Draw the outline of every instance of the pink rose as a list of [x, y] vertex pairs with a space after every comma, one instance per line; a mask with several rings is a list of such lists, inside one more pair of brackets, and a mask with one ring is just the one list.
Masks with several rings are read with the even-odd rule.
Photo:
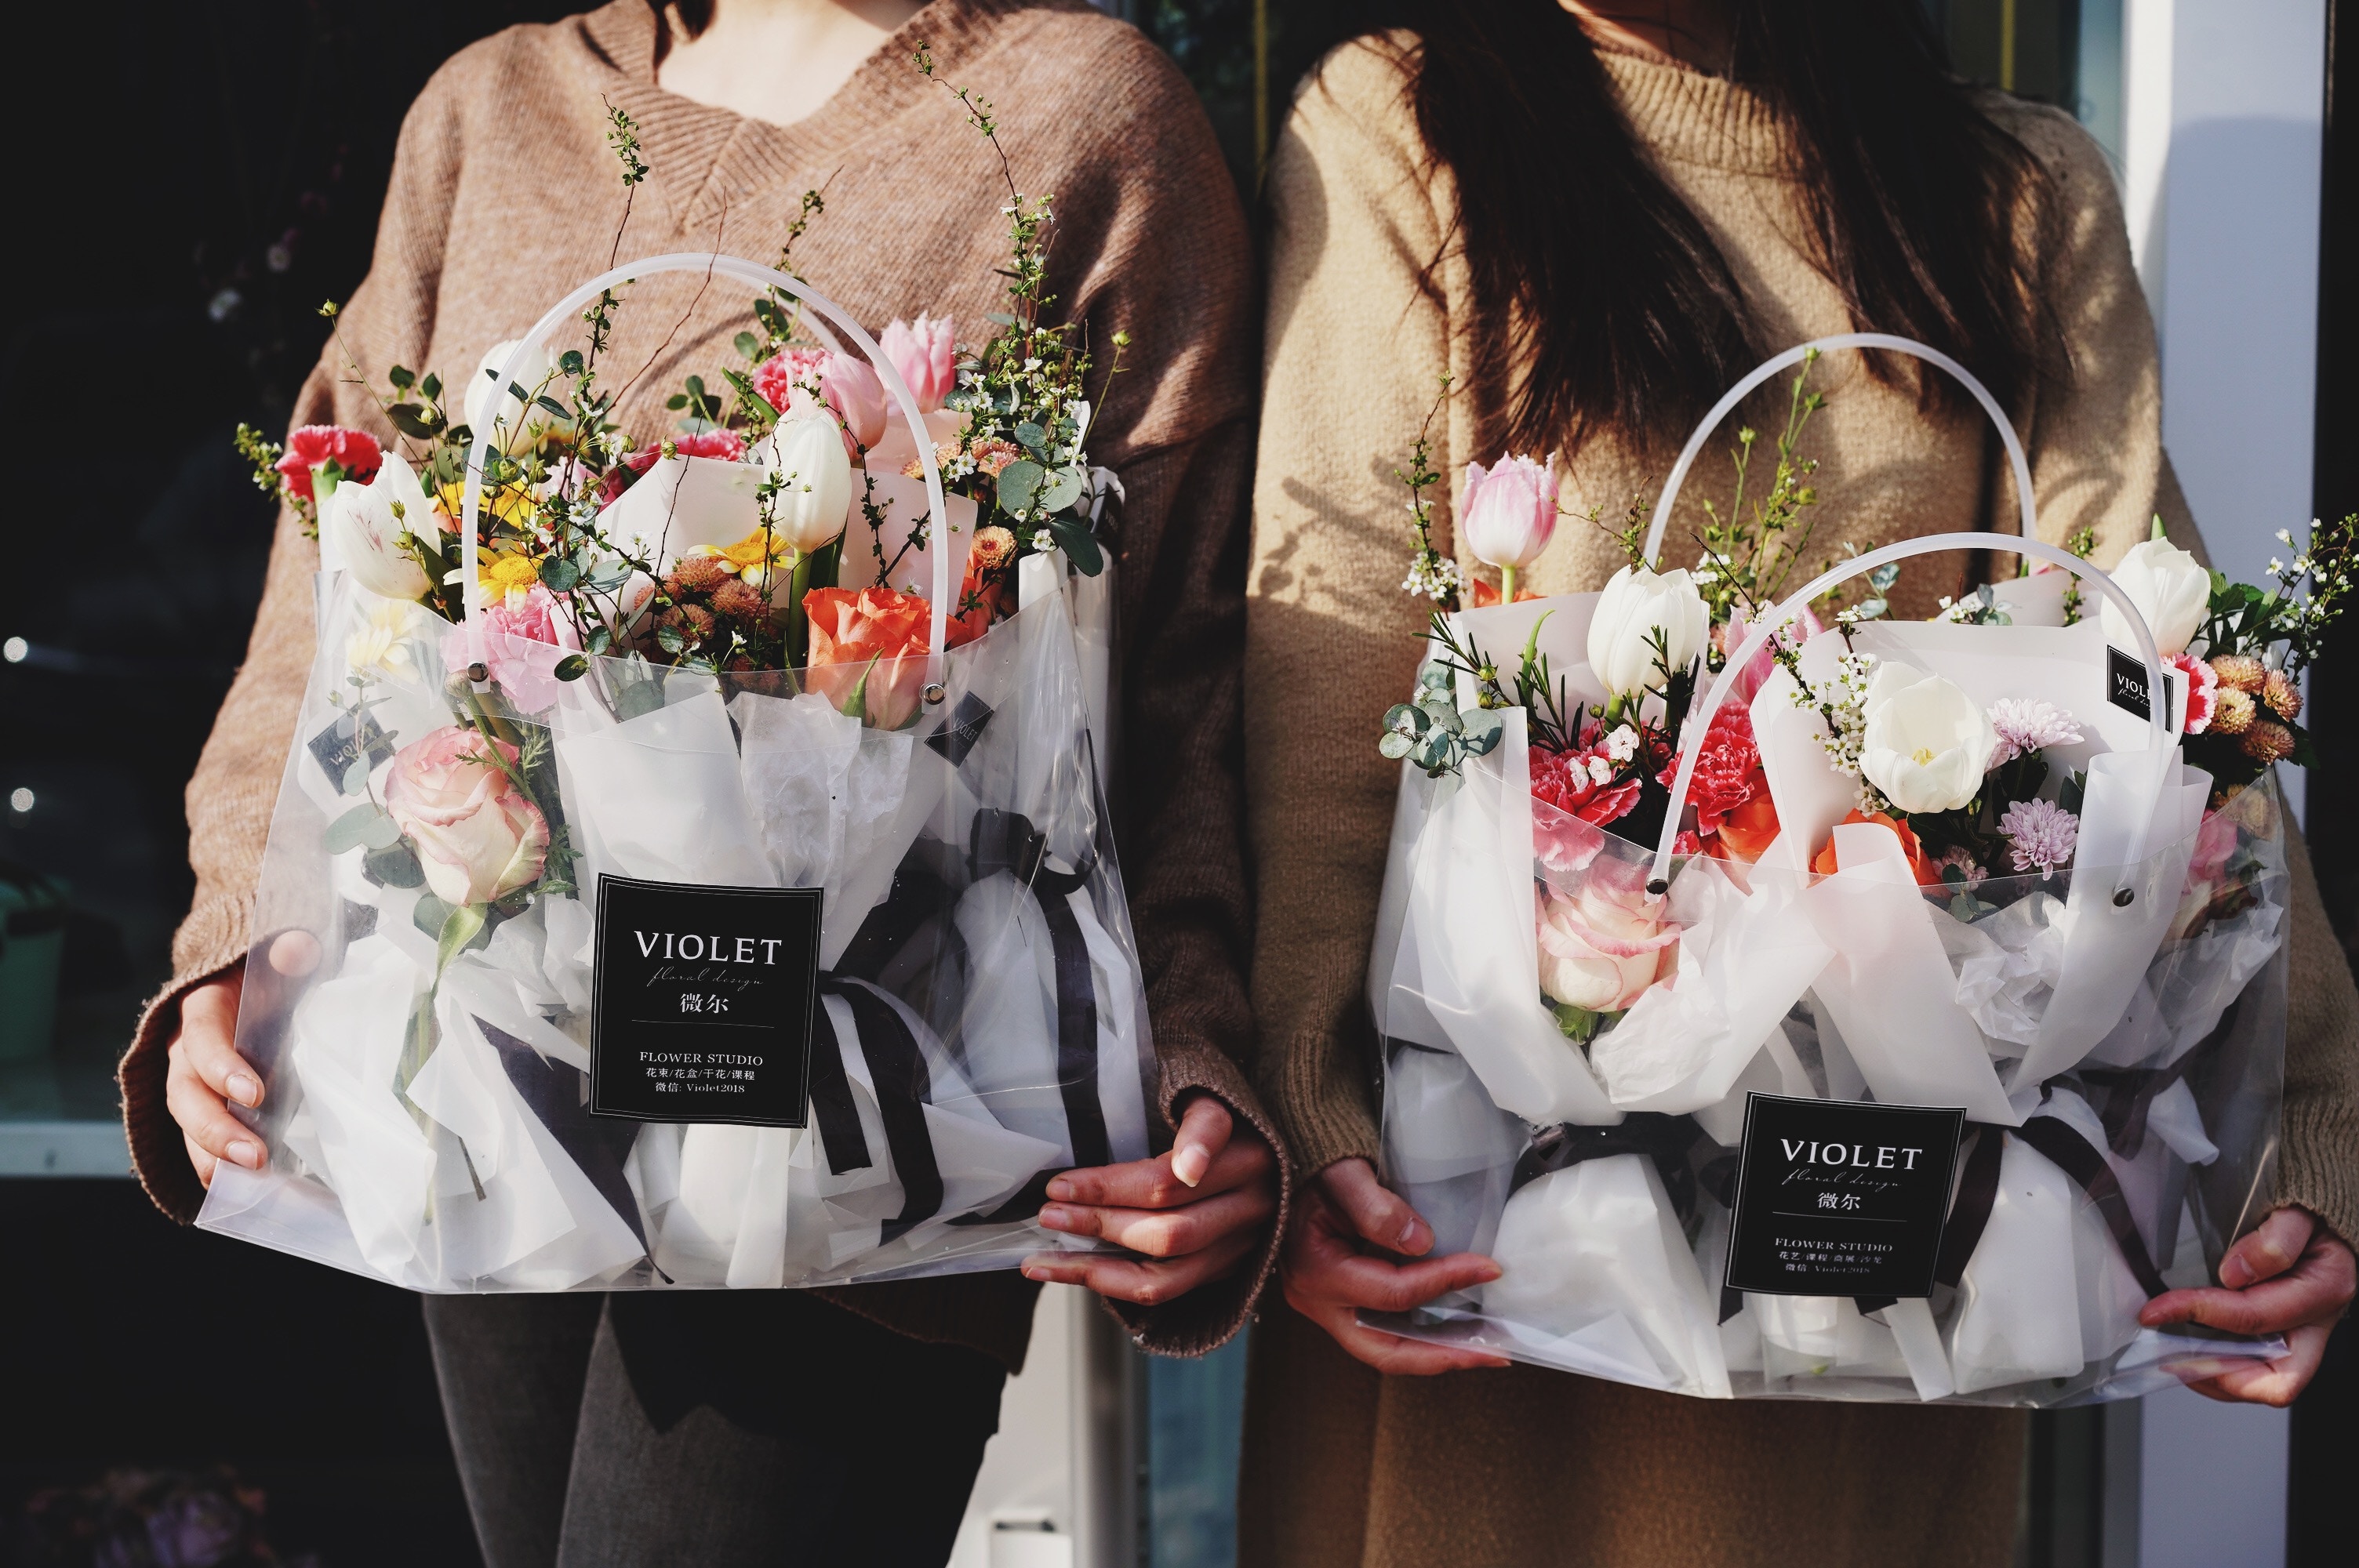
[[956, 384], [953, 325], [950, 318], [935, 319], [922, 312], [913, 327], [897, 317], [881, 335], [882, 351], [908, 384], [922, 415], [940, 409]]
[[416, 848], [429, 889], [451, 906], [489, 903], [536, 882], [542, 873], [549, 836], [542, 813], [516, 785], [500, 759], [514, 766], [518, 749], [486, 738], [471, 727], [452, 726], [433, 732], [395, 753], [386, 786], [386, 809]]
[[580, 651], [579, 635], [547, 587], [536, 583], [523, 597], [520, 606], [512, 610], [505, 599], [485, 605], [474, 628], [462, 622], [445, 631], [441, 650], [446, 669], [457, 676], [480, 662], [519, 713], [538, 713], [554, 705], [562, 690], [554, 668], [569, 653]]
[[1648, 988], [1674, 972], [1680, 929], [1662, 919], [1663, 901], [1636, 887], [1614, 887], [1606, 879], [1591, 876], [1571, 898], [1541, 887], [1537, 901], [1540, 990], [1554, 1001], [1597, 1012], [1617, 1012], [1631, 1007]]

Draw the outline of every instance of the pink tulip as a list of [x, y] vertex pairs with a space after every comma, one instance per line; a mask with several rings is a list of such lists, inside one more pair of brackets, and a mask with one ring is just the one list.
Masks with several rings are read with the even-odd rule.
[[938, 410], [956, 385], [953, 324], [950, 318], [935, 319], [922, 312], [913, 327], [897, 317], [886, 329], [881, 339], [882, 351], [908, 384], [922, 415]]
[[1557, 520], [1558, 481], [1554, 472], [1555, 453], [1544, 464], [1507, 454], [1487, 472], [1479, 462], [1469, 462], [1459, 513], [1459, 529], [1470, 551], [1479, 559], [1502, 568], [1502, 603], [1513, 603], [1515, 575], [1541, 554], [1551, 539]]
[[754, 378], [757, 391], [780, 413], [790, 416], [818, 411], [806, 386], [816, 379], [825, 406], [842, 427], [847, 452], [856, 461], [883, 437], [886, 423], [886, 403], [881, 380], [866, 362], [845, 354], [808, 349], [786, 350], [757, 369]]
[[[1776, 670], [1776, 652], [1771, 643], [1766, 643], [1740, 676], [1734, 691], [1734, 699], [1748, 703]], [[1798, 649], [1826, 628], [1806, 606], [1799, 616], [1784, 627], [1774, 640], [1790, 649]], [[1742, 608], [1735, 608], [1724, 630], [1723, 654], [1730, 657], [1739, 651], [1751, 632], [1749, 622]]]

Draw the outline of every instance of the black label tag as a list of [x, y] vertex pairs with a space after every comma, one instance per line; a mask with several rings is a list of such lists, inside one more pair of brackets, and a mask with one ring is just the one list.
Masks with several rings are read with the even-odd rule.
[[360, 794], [365, 781], [351, 781], [349, 775], [354, 762], [365, 756], [371, 768], [391, 757], [397, 748], [373, 718], [362, 713], [356, 725], [353, 714], [341, 715], [307, 743], [307, 747], [334, 788], [344, 794]]
[[926, 740], [926, 744], [946, 759], [954, 767], [961, 767], [995, 711], [971, 691], [962, 695], [954, 711]]
[[[2112, 703], [2142, 719], [2149, 719], [2151, 716], [2147, 666], [2142, 660], [2108, 645], [2108, 697]], [[2175, 705], [2175, 676], [2167, 669], [2164, 676], [2165, 692]]]
[[818, 990], [822, 891], [815, 888], [734, 888], [662, 883], [601, 876], [596, 910], [591, 1108], [596, 1114], [659, 1121], [726, 1123], [799, 1128], [807, 1124], [810, 1036]]
[[1755, 1093], [1748, 1098], [1726, 1284], [1730, 1289], [1772, 1294], [1924, 1297], [1931, 1291], [1964, 1110], [1780, 1098]]

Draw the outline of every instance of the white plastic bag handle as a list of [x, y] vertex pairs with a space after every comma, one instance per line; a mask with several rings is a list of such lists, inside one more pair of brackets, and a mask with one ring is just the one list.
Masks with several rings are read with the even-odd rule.
[[1951, 374], [1974, 397], [1995, 424], [2010, 460], [2019, 503], [2022, 537], [2038, 538], [2030, 471], [2026, 453], [2007, 416], [1988, 389], [1958, 362], [1938, 350], [1916, 341], [1887, 334], [1868, 332], [1834, 335], [1797, 345], [1768, 360], [1734, 385], [1707, 414], [1688, 440], [1669, 476], [1647, 537], [1644, 558], [1651, 566], [1658, 557], [1663, 534], [1689, 472], [1720, 423], [1753, 391], [1781, 371], [1802, 362], [1810, 352], [1849, 348], [1886, 350], [1919, 358]]
[[[619, 266], [586, 282], [549, 310], [524, 337], [500, 373], [498, 389], [502, 402], [526, 356], [605, 290], [644, 276], [683, 272], [719, 274], [758, 287], [773, 287], [808, 306], [843, 331], [864, 353], [912, 432], [922, 466], [933, 533], [929, 684], [940, 684], [951, 591], [944, 492], [932, 443], [910, 389], [879, 345], [842, 309], [793, 276], [742, 258], [709, 253], [679, 253], [647, 258]], [[467, 623], [473, 627], [482, 612], [482, 590], [476, 568], [484, 459], [490, 431], [476, 431], [469, 455], [462, 504], [461, 558]], [[821, 327], [821, 339], [834, 341]]]
[[[1742, 648], [1732, 653], [1702, 701], [1690, 708], [1677, 775], [1649, 879], [1649, 891], [1658, 894], [1668, 889], [1669, 865], [1702, 740], [1734, 681], [1774, 635], [1798, 618], [1810, 602], [1841, 582], [1892, 561], [1950, 549], [2005, 549], [2038, 557], [2072, 572], [2104, 595], [2124, 614], [2147, 669], [2150, 752], [2162, 752], [2178, 742], [2180, 718], [2176, 703], [2165, 702], [2165, 669], [2148, 626], [2135, 603], [2106, 574], [2067, 551], [2039, 540], [2027, 459], [2005, 413], [1985, 387], [1954, 360], [1925, 345], [1886, 334], [1859, 333], [1825, 338], [1788, 350], [1756, 370], [1720, 401], [1691, 437], [1672, 471], [1648, 535], [1647, 559], [1653, 560], [1680, 485], [1717, 423], [1749, 392], [1814, 349], [1881, 348], [1911, 354], [1951, 373], [1967, 388], [1996, 425], [2012, 463], [2019, 499], [2023, 531], [2018, 538], [1984, 532], [1950, 533], [1898, 542], [1844, 562], [1818, 577], [1751, 627]], [[2132, 842], [2144, 842], [2145, 824]]]

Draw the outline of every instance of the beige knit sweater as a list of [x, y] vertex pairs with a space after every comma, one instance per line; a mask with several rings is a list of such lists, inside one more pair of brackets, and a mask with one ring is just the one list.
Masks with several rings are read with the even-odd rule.
[[[1445, 265], [1438, 297], [1418, 287], [1452, 211], [1447, 182], [1430, 179], [1397, 66], [1381, 47], [1342, 49], [1299, 93], [1269, 168], [1275, 228], [1248, 611], [1246, 769], [1259, 905], [1254, 996], [1263, 1033], [1262, 1082], [1307, 1173], [1378, 1147], [1364, 977], [1398, 772], [1375, 755], [1382, 713], [1409, 685], [1424, 603], [1400, 591], [1410, 540], [1395, 468], [1404, 464], [1445, 368], [1461, 386], [1433, 454], [1445, 473], [1497, 455], [1496, 438], [1476, 441], [1508, 367], [1473, 359], [1463, 266]], [[2011, 1560], [2025, 1424], [2020, 1411], [1801, 1401], [1693, 1400], [1525, 1366], [1421, 1379], [1378, 1377], [1295, 1314], [1271, 1314], [1253, 1339], [1240, 1515], [1240, 1568], [1785, 1568], [1788, 1564], [1995, 1567]], [[2057, 198], [2038, 225], [2038, 281], [2064, 329], [2076, 378], [2017, 411], [2048, 536], [2094, 527], [2101, 562], [2115, 558], [2158, 509], [2189, 545], [2194, 531], [2161, 451], [2155, 345], [2109, 174], [2089, 140], [2060, 115], [2012, 104], [1994, 107], [2053, 172]], [[1854, 327], [1788, 237], [1799, 232], [1793, 192], [1777, 172], [1780, 127], [1758, 100], [1731, 83], [1627, 56], [1606, 57], [1625, 115], [1729, 258], [1771, 349]], [[1940, 530], [2013, 527], [2016, 514], [1980, 416], [1930, 419], [1840, 357], [1821, 366], [1831, 402], [1810, 432], [1824, 503], [1813, 557]], [[2293, 988], [2280, 1198], [2316, 1209], [2345, 1238], [2359, 1234], [2359, 999], [2328, 931], [2306, 857], [2296, 849]], [[1568, 505], [1617, 515], [1633, 489], [1654, 492], [1687, 430], [1669, 429], [1645, 452], [1594, 442], [1571, 453]], [[1543, 593], [1596, 589], [1620, 560], [1613, 541], [1568, 523], [1529, 579]], [[1962, 563], [1911, 561], [1896, 613], [1924, 615]], [[1703, 465], [1689, 496], [1726, 495], [1726, 466]], [[1701, 516], [1688, 500], [1668, 533], [1675, 561]], [[1769, 430], [1777, 387], [1745, 416]]]
[[[908, 64], [912, 45], [929, 42], [941, 77], [992, 100], [1019, 181], [1058, 199], [1050, 286], [1095, 345], [1126, 329], [1134, 343], [1092, 430], [1092, 456], [1117, 470], [1128, 491], [1114, 539], [1122, 720], [1117, 838], [1144, 966], [1166, 1109], [1185, 1090], [1209, 1088], [1282, 1148], [1241, 1066], [1252, 1044], [1243, 976], [1248, 936], [1235, 742], [1242, 634], [1242, 544], [1251, 433], [1252, 257], [1234, 189], [1193, 93], [1154, 45], [1077, 0], [934, 0], [810, 120], [784, 129], [676, 97], [656, 84], [654, 19], [644, 0], [618, 0], [582, 17], [509, 30], [470, 48], [440, 70], [406, 119], [370, 273], [342, 313], [340, 340], [375, 386], [396, 362], [460, 384], [495, 343], [521, 333], [564, 291], [609, 265], [625, 195], [605, 135], [608, 103], [636, 118], [651, 175], [636, 191], [621, 257], [713, 249], [765, 261], [776, 255], [806, 189], [825, 187], [826, 210], [794, 248], [797, 269], [872, 330], [924, 309], [955, 318], [962, 343], [979, 343], [1004, 301], [1005, 195], [995, 157], [943, 92]], [[139, 1176], [165, 1212], [189, 1220], [203, 1197], [163, 1099], [164, 1052], [187, 988], [241, 961], [250, 938], [253, 892], [312, 646], [311, 587], [318, 549], [282, 514], [253, 642], [188, 791], [196, 900], [175, 941], [173, 979], [147, 1012], [121, 1066], [125, 1116]], [[732, 362], [731, 337], [749, 324], [747, 289], [676, 274], [630, 288], [608, 356], [625, 429], [660, 431], [681, 376]], [[831, 1298], [917, 1337], [966, 1343], [1020, 1367], [1037, 1287], [1009, 1272], [832, 1290]], [[1234, 1332], [1269, 1271], [1276, 1243], [1267, 1239], [1233, 1278], [1127, 1320], [1158, 1350], [1201, 1352]], [[392, 433], [332, 341], [294, 416]]]
[[[1268, 174], [1274, 223], [1248, 616], [1246, 686], [1248, 798], [1259, 903], [1253, 997], [1263, 1033], [1262, 1086], [1293, 1136], [1302, 1173], [1377, 1149], [1371, 1086], [1377, 1066], [1362, 995], [1398, 770], [1375, 752], [1383, 711], [1408, 690], [1427, 603], [1400, 590], [1411, 543], [1398, 479], [1445, 370], [1462, 390], [1437, 424], [1434, 460], [1454, 485], [1467, 460], [1496, 458], [1496, 437], [1478, 440], [1510, 367], [1474, 360], [1464, 265], [1446, 260], [1438, 297], [1418, 286], [1454, 211], [1447, 173], [1430, 178], [1391, 46], [1366, 40], [1338, 50], [1299, 94]], [[2098, 565], [2111, 563], [2162, 514], [2173, 536], [2200, 554], [2202, 546], [2161, 446], [2159, 382], [2152, 322], [2131, 265], [2115, 187], [2097, 146], [2060, 113], [1995, 99], [1993, 112], [2047, 167], [2054, 195], [2036, 219], [2038, 286], [2060, 324], [2073, 373], [2013, 412], [2029, 455], [2042, 531], [2052, 543], [2093, 528]], [[1783, 130], [1763, 101], [1732, 82], [1631, 55], [1603, 55], [1625, 114], [1726, 256], [1756, 317], [1765, 351], [1860, 328], [1793, 240], [1803, 221], [1781, 167]], [[1822, 360], [1812, 383], [1830, 398], [1804, 438], [1822, 495], [1808, 570], [1860, 549], [1932, 532], [2017, 529], [2017, 503], [1996, 438], [1979, 411], [1925, 417], [1908, 387], [1875, 383], [1854, 354]], [[2330, 933], [2305, 849], [2296, 843], [2292, 997], [2279, 1200], [2312, 1208], [2346, 1238], [2359, 1238], [2359, 995]], [[1617, 519], [1634, 492], [1656, 492], [1688, 430], [1675, 428], [1645, 451], [1595, 440], [1566, 453], [1564, 506]], [[1597, 589], [1622, 560], [1608, 532], [1568, 521], [1524, 583], [1542, 594]], [[1703, 497], [1727, 495], [1729, 469], [1718, 445], [1699, 464], [1666, 531], [1666, 556], [1692, 565]], [[1907, 563], [1893, 612], [1920, 618], [1960, 585], [1966, 561], [1946, 555]], [[1743, 414], [1766, 433], [1781, 427], [1786, 381], [1778, 378]]]

